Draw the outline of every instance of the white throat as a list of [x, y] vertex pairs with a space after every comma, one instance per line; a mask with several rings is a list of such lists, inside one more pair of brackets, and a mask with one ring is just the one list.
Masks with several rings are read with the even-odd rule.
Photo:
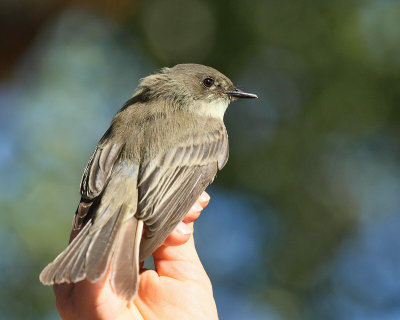
[[195, 113], [200, 115], [203, 116], [207, 116], [223, 120], [224, 114], [228, 106], [229, 102], [228, 100], [224, 99], [220, 99], [209, 102], [202, 101], [197, 103], [196, 106]]

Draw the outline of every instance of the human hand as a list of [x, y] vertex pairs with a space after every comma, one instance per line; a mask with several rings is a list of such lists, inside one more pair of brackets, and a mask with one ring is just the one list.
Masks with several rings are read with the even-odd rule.
[[211, 283], [202, 265], [195, 248], [193, 236], [193, 222], [199, 217], [201, 210], [207, 206], [210, 196], [204, 191], [195, 204], [183, 220], [168, 237], [162, 246], [153, 253], [155, 270], [141, 269], [138, 293], [134, 300], [128, 303], [115, 294], [110, 284], [109, 269], [104, 278], [94, 283], [86, 280], [76, 283], [54, 285], [57, 309], [63, 319], [161, 319], [165, 320], [172, 319], [176, 320], [183, 319], [218, 319], [217, 311], [213, 295]]

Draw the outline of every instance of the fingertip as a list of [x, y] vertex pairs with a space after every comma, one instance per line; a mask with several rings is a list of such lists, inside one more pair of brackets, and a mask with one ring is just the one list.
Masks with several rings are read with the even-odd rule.
[[209, 201], [210, 199], [210, 195], [205, 191], [204, 190], [200, 196], [201, 201]]
[[168, 236], [164, 243], [165, 246], [176, 246], [181, 245], [185, 243], [189, 240], [192, 233], [193, 233], [193, 229], [192, 226], [181, 221], [175, 228], [173, 232]]
[[190, 210], [193, 211], [202, 211], [203, 209], [203, 207], [199, 201], [196, 201], [193, 205]]
[[200, 215], [203, 208], [199, 203], [200, 202], [196, 202], [187, 214], [182, 221], [185, 223], [190, 223], [195, 221]]
[[208, 204], [210, 200], [210, 196], [207, 192], [203, 191], [203, 192], [200, 196], [198, 200], [203, 208], [205, 208]]
[[200, 216], [201, 212], [208, 204], [209, 203], [210, 197], [204, 190], [203, 192], [196, 201], [193, 205], [190, 210], [182, 221], [185, 223], [189, 223], [193, 222]]
[[186, 236], [191, 235], [193, 231], [193, 229], [187, 224], [181, 221], [177, 226], [176, 229], [178, 233], [183, 235]]

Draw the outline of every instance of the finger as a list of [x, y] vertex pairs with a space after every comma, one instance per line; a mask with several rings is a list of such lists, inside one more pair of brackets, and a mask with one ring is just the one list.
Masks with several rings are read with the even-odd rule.
[[196, 201], [188, 213], [182, 221], [186, 223], [190, 223], [195, 221], [200, 215], [201, 211], [208, 205], [210, 198], [210, 196], [204, 190], [203, 192]]
[[[193, 236], [191, 233], [189, 240], [184, 244], [177, 246], [166, 246], [164, 245], [157, 249], [153, 254], [154, 262], [156, 270], [159, 276], [164, 276], [184, 281], [185, 280], [195, 280], [204, 283], [209, 281], [208, 277], [205, 272], [196, 251]], [[192, 227], [193, 223], [187, 225]]]
[[203, 192], [200, 196], [198, 200], [204, 209], [207, 206], [210, 200], [210, 195], [205, 191], [203, 191]]
[[185, 223], [190, 223], [195, 221], [200, 215], [202, 210], [203, 210], [203, 206], [200, 203], [198, 199], [182, 221]]
[[169, 246], [176, 246], [181, 245], [185, 243], [189, 240], [193, 230], [192, 226], [189, 224], [195, 221], [200, 215], [203, 208], [199, 201], [196, 202], [188, 213], [182, 221], [180, 222], [166, 239], [162, 245]]
[[193, 231], [191, 226], [181, 221], [174, 230], [167, 238], [162, 245], [167, 246], [176, 246], [181, 245], [185, 243], [189, 240], [191, 235]]
[[210, 196], [204, 191], [197, 200], [188, 213], [182, 221], [184, 223], [179, 223], [172, 233], [170, 234], [164, 242], [163, 245], [170, 246], [174, 246], [181, 245], [188, 241], [192, 232], [192, 228], [186, 225], [193, 222], [200, 216], [202, 210], [209, 204]]

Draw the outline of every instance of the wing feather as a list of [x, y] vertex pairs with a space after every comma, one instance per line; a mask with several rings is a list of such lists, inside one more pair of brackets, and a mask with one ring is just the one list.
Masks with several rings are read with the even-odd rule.
[[164, 154], [160, 155], [141, 168], [139, 172], [138, 191], [140, 200], [138, 206], [137, 217], [145, 222], [145, 230], [140, 249], [140, 260], [142, 261], [161, 245], [166, 238], [183, 218], [200, 195], [213, 180], [218, 169], [223, 167], [227, 159], [227, 136], [225, 128], [222, 123], [220, 127], [216, 130], [196, 135], [169, 150]]
[[84, 199], [92, 199], [98, 196], [103, 189], [105, 184], [111, 173], [113, 166], [120, 154], [122, 148], [122, 144], [113, 143], [105, 138], [104, 142], [100, 141], [99, 145], [95, 149], [84, 171], [81, 182], [81, 194]]
[[79, 230], [83, 224], [87, 222], [94, 213], [91, 209], [92, 206], [102, 192], [110, 177], [114, 165], [117, 161], [122, 150], [122, 145], [120, 144], [114, 143], [106, 138], [107, 132], [99, 143], [88, 162], [82, 177], [80, 186], [81, 200], [76, 211], [73, 223], [73, 230]]

